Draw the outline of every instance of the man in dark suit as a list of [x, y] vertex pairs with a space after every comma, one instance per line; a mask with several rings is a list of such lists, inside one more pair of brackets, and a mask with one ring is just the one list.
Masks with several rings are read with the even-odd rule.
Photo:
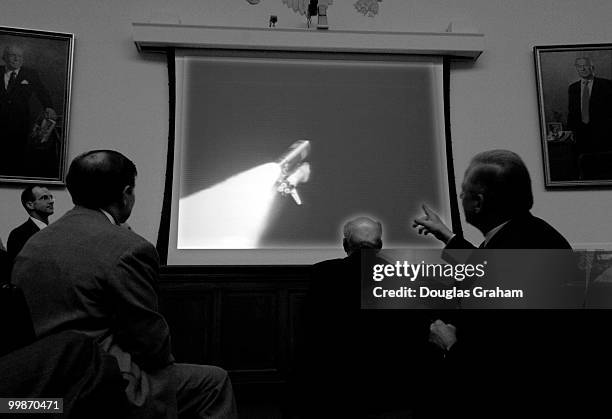
[[595, 77], [595, 67], [589, 57], [580, 57], [575, 60], [575, 67], [580, 79], [569, 86], [568, 93], [568, 128], [573, 131], [577, 142], [577, 149], [579, 154], [607, 151], [612, 151], [612, 133], [611, 129], [612, 119], [612, 81], [601, 77]]
[[21, 203], [30, 217], [24, 223], [12, 230], [8, 237], [7, 248], [10, 260], [13, 261], [30, 237], [47, 226], [49, 223], [49, 216], [54, 213], [54, 198], [47, 188], [39, 185], [30, 185], [21, 193]]
[[[511, 151], [503, 150], [494, 150], [480, 153], [474, 157], [465, 173], [462, 185], [461, 199], [466, 221], [481, 231], [485, 238], [479, 247], [490, 249], [570, 249], [571, 247], [565, 238], [545, 221], [532, 215], [530, 211], [533, 205], [533, 197], [529, 172], [520, 157]], [[460, 236], [454, 234], [432, 210], [424, 206], [425, 215], [414, 220], [414, 226], [422, 234], [431, 234], [446, 244], [446, 248], [476, 248]]]
[[[574, 323], [581, 320], [577, 311], [537, 310], [463, 310], [453, 313], [440, 313], [456, 326], [457, 342], [449, 352], [453, 364], [455, 379], [469, 374], [476, 382], [487, 383], [487, 387], [479, 388], [480, 405], [466, 405], [470, 416], [501, 417], [511, 412], [520, 416], [527, 411], [531, 412], [528, 416], [544, 412], [551, 415], [557, 406], [540, 392], [541, 388], [560, 389], [571, 385], [571, 377], [579, 363], [581, 343], [576, 337], [581, 336], [580, 326], [572, 329]], [[507, 150], [493, 150], [477, 154], [472, 160], [464, 175], [461, 197], [466, 221], [481, 231], [485, 239], [473, 253], [474, 258], [494, 255], [502, 264], [502, 272], [510, 275], [509, 279], [518, 283], [528, 277], [530, 281], [548, 281], [558, 266], [571, 266], [570, 245], [566, 239], [548, 223], [530, 213], [533, 203], [533, 197], [529, 172], [519, 156]], [[446, 244], [445, 249], [475, 249], [474, 245], [450, 230], [433, 210], [424, 205], [424, 215], [415, 219], [413, 225], [420, 234], [430, 234]], [[546, 259], [548, 249], [559, 249], [568, 251], [567, 257], [562, 259]], [[517, 249], [537, 249], [529, 252], [536, 256], [526, 261]], [[454, 327], [442, 322], [438, 325], [441, 331], [455, 332]], [[459, 392], [459, 399], [470, 397], [470, 391]]]
[[358, 217], [346, 223], [343, 230], [343, 247], [347, 254], [346, 258], [323, 261], [312, 266], [311, 282], [306, 301], [305, 320], [306, 333], [298, 349], [298, 393], [305, 417], [327, 418], [342, 417], [360, 418], [371, 417], [408, 417], [424, 403], [423, 392], [428, 386], [421, 367], [434, 368], [434, 363], [428, 363], [429, 358], [439, 358], [440, 354], [429, 344], [430, 322], [429, 314], [416, 310], [361, 310], [361, 295], [362, 275], [371, 275], [373, 265], [389, 263], [377, 254], [382, 247], [382, 225], [368, 217]]
[[96, 338], [101, 347], [116, 358], [126, 384], [125, 391], [130, 408], [130, 417], [147, 418], [176, 418], [177, 413], [202, 418], [235, 418], [236, 410], [231, 383], [226, 372], [218, 367], [175, 363], [171, 352], [169, 327], [158, 309], [157, 287], [159, 264], [158, 255], [153, 245], [122, 225], [130, 216], [135, 200], [134, 195], [136, 168], [130, 160], [116, 151], [101, 150], [83, 153], [72, 162], [67, 175], [67, 187], [76, 206], [54, 223], [31, 238], [16, 259], [12, 276], [14, 283], [22, 289], [29, 305], [36, 334], [43, 337], [65, 330], [74, 330]]
[[35, 70], [27, 67], [23, 67], [24, 59], [24, 51], [20, 46], [10, 45], [4, 48], [2, 58], [5, 66], [0, 66], [0, 123], [0, 135], [3, 150], [0, 154], [0, 175], [9, 176], [17, 176], [27, 174], [23, 172], [26, 165], [26, 146], [28, 137], [34, 122], [31, 113], [31, 98], [36, 98], [42, 107], [44, 115], [47, 119], [55, 120], [56, 116], [49, 93]]
[[580, 79], [569, 86], [568, 93], [568, 129], [573, 131], [576, 141], [574, 148], [578, 178], [582, 180], [608, 179], [612, 174], [610, 167], [612, 163], [612, 95], [612, 81], [601, 77], [595, 77], [595, 67], [589, 57], [580, 57], [575, 60], [575, 67]]

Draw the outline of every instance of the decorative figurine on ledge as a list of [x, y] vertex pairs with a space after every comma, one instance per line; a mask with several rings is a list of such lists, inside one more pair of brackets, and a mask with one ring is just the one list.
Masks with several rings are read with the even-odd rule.
[[307, 27], [310, 27], [311, 21], [312, 16], [316, 16], [318, 11], [318, 0], [310, 0], [307, 11]]
[[378, 3], [383, 1], [381, 0], [357, 0], [354, 6], [357, 11], [365, 16], [366, 15], [369, 17], [374, 17], [379, 11], [379, 7]]
[[333, 0], [282, 0], [282, 2], [297, 13], [307, 17], [307, 26], [310, 27], [312, 16], [319, 16], [317, 27], [319, 29], [328, 29], [327, 14], [327, 9], [333, 2]]
[[269, 22], [269, 27], [275, 27], [276, 23], [277, 23], [278, 19], [276, 15], [270, 15]]
[[327, 5], [319, 5], [318, 8], [318, 18], [317, 29], [327, 29], [329, 28], [328, 24], [327, 15]]

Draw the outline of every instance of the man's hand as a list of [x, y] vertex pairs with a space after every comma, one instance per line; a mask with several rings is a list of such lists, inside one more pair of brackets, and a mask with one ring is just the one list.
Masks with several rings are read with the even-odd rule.
[[419, 234], [428, 235], [426, 234], [431, 234], [439, 240], [446, 243], [453, 237], [453, 233], [444, 223], [437, 214], [426, 205], [424, 204], [422, 207], [424, 215], [415, 219], [413, 222], [413, 228], [417, 229]]
[[456, 327], [449, 323], [449, 324], [444, 323], [443, 321], [438, 319], [430, 325], [430, 330], [429, 341], [435, 344], [441, 348], [445, 350], [449, 350], [457, 341], [456, 332]]

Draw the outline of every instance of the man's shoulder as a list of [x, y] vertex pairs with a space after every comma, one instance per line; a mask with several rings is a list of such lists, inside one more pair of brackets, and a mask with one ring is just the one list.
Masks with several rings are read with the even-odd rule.
[[346, 259], [339, 258], [337, 259], [332, 259], [319, 262], [311, 266], [311, 276], [313, 279], [326, 277], [330, 276], [334, 276], [340, 272], [346, 271], [347, 267]]
[[598, 83], [604, 84], [610, 86], [612, 86], [612, 80], [610, 79], [598, 77], [595, 77], [595, 81]]
[[125, 228], [116, 225], [110, 222], [103, 213], [99, 211], [80, 208], [77, 208], [69, 211], [58, 220], [42, 231], [39, 240], [64, 241], [76, 241], [86, 243], [90, 243], [92, 247], [104, 247], [112, 249], [116, 252], [121, 252], [133, 247], [154, 248], [152, 244], [142, 237], [135, 233]]
[[23, 223], [12, 230], [9, 234], [7, 243], [25, 235], [30, 235], [38, 231], [40, 229], [29, 219]]
[[35, 69], [31, 67], [27, 66], [24, 66], [19, 69], [19, 78], [36, 77], [37, 79], [38, 75], [38, 71]]
[[554, 240], [559, 244], [560, 248], [570, 248], [569, 242], [565, 238], [559, 231], [546, 221], [540, 218], [533, 216], [534, 220], [546, 234], [544, 234], [544, 237], [548, 237], [550, 240]]
[[[507, 248], [560, 249], [571, 249], [571, 246], [564, 236], [545, 220], [528, 213], [514, 218], [508, 223], [507, 228], [502, 229], [499, 234], [499, 243], [503, 245]], [[505, 247], [497, 245], [500, 248]]]
[[612, 80], [604, 78], [595, 78], [595, 83], [598, 89], [604, 90], [607, 94], [608, 93], [612, 92]]
[[17, 234], [22, 232], [26, 230], [32, 230], [35, 226], [37, 229], [37, 226], [28, 218], [27, 220], [18, 226], [13, 229], [10, 234], [14, 234], [13, 233]]
[[533, 215], [530, 213], [524, 218], [526, 227], [535, 228], [541, 230], [552, 232], [557, 232], [555, 233], [560, 234], [552, 225], [543, 219]]
[[323, 270], [335, 268], [344, 266], [345, 264], [345, 259], [343, 258], [338, 258], [334, 259], [331, 259], [322, 261], [314, 264], [312, 267], [315, 270]]

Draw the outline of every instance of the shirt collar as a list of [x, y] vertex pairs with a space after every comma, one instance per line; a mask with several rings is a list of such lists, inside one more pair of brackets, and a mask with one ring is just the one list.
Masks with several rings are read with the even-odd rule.
[[486, 247], [486, 245], [496, 233], [497, 233], [510, 221], [508, 220], [490, 230], [485, 236], [484, 244]]
[[109, 219], [109, 220], [112, 224], [117, 225], [118, 225], [115, 220], [113, 216], [109, 213], [106, 211], [102, 209], [99, 210]]
[[36, 224], [39, 229], [41, 230], [48, 226], [42, 221], [30, 216], [29, 219]]

